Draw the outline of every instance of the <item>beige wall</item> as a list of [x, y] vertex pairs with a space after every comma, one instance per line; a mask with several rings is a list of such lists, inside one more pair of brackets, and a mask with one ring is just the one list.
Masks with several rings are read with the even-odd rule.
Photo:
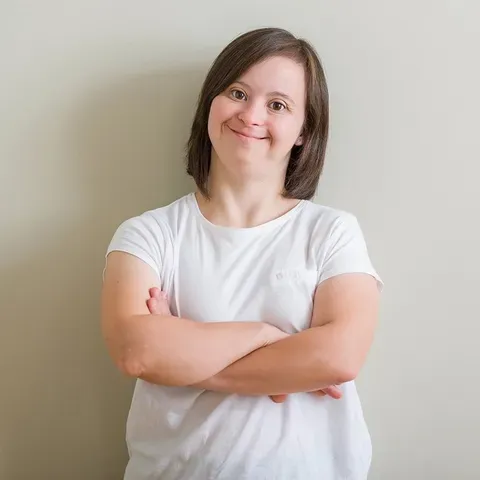
[[363, 225], [375, 263], [386, 283], [381, 324], [370, 359], [358, 383], [374, 441], [373, 480], [471, 480], [480, 478], [478, 434], [480, 430], [478, 366], [480, 241], [479, 144], [478, 128], [480, 71], [478, 59], [480, 5], [473, 0], [330, 2], [245, 0], [239, 4], [219, 1], [65, 1], [0, 2], [0, 250], [0, 343], [0, 480], [117, 480], [121, 477], [126, 459], [123, 437], [132, 384], [114, 371], [99, 336], [99, 295], [104, 252], [115, 227], [125, 218], [173, 200], [191, 187], [182, 170], [182, 151], [197, 91], [210, 61], [234, 35], [256, 26], [279, 25], [311, 39], [321, 53], [329, 80], [332, 103], [332, 135], [319, 200], [357, 213]]

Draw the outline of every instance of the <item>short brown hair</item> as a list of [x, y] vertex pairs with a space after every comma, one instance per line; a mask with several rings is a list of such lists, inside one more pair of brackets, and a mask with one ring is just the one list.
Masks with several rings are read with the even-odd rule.
[[329, 127], [329, 104], [327, 84], [321, 62], [313, 46], [305, 40], [297, 38], [288, 31], [278, 28], [261, 28], [240, 35], [224, 48], [212, 65], [207, 75], [200, 93], [187, 147], [187, 173], [193, 177], [199, 190], [209, 199], [209, 194], [207, 185], [211, 159], [211, 144], [208, 132], [208, 118], [213, 99], [224, 91], [254, 65], [270, 57], [283, 56], [291, 59], [304, 66], [306, 77], [306, 102], [305, 121], [302, 132], [303, 142], [301, 146], [293, 146], [287, 170], [283, 195], [288, 198], [310, 199], [314, 196], [323, 167]]

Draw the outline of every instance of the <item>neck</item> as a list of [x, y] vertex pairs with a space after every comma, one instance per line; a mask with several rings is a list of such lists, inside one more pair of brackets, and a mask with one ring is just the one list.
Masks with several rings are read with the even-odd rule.
[[256, 179], [241, 178], [237, 176], [228, 175], [224, 170], [220, 170], [218, 162], [212, 162], [208, 186], [210, 199], [206, 199], [199, 191], [196, 196], [198, 203], [203, 215], [211, 222], [218, 225], [240, 228], [247, 228], [257, 226], [277, 218], [292, 209], [299, 201], [295, 199], [284, 198], [282, 194], [285, 177], [284, 172], [276, 179], [268, 178]]

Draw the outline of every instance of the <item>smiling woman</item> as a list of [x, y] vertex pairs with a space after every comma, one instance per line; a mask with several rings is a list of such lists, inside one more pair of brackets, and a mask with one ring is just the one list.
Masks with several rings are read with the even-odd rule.
[[196, 181], [197, 190], [167, 205], [126, 220], [115, 233], [108, 248], [102, 299], [102, 325], [107, 348], [121, 371], [138, 379], [128, 421], [127, 436], [130, 458], [124, 479], [190, 480], [195, 479], [366, 480], [371, 458], [371, 444], [354, 381], [364, 362], [372, 340], [382, 282], [371, 263], [362, 232], [355, 215], [311, 202], [323, 168], [328, 131], [328, 94], [322, 66], [312, 46], [283, 29], [258, 29], [238, 37], [221, 52], [209, 71], [200, 94], [188, 144], [187, 171]]
[[[237, 178], [240, 182], [271, 176], [272, 168], [277, 174], [277, 189], [282, 191], [293, 145], [300, 146], [302, 142], [301, 132], [304, 124], [305, 114], [305, 74], [303, 66], [286, 57], [276, 56], [267, 59], [251, 67], [235, 83], [213, 99], [208, 120], [208, 131], [213, 150], [211, 170], [221, 168], [233, 178], [247, 174], [250, 178]], [[242, 163], [252, 164], [248, 169], [241, 168]]]
[[[235, 39], [218, 56], [207, 75], [201, 92], [188, 146], [187, 171], [195, 180], [200, 191], [204, 197], [209, 198], [210, 163], [215, 161], [211, 154], [222, 148], [220, 134], [225, 124], [238, 133], [270, 139], [265, 159], [276, 162], [276, 172], [285, 177], [281, 188], [284, 198], [310, 199], [314, 196], [323, 167], [329, 128], [329, 102], [327, 85], [322, 65], [314, 48], [306, 40], [298, 39], [285, 30], [269, 28], [251, 31]], [[263, 171], [260, 164], [258, 174]]]

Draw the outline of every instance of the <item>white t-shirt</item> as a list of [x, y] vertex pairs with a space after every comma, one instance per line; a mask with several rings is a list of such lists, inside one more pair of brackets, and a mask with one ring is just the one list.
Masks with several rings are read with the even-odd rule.
[[[168, 293], [173, 314], [201, 322], [232, 321], [266, 321], [289, 333], [299, 332], [310, 326], [315, 288], [320, 283], [335, 275], [351, 272], [365, 272], [375, 277], [380, 288], [382, 283], [371, 263], [359, 224], [352, 214], [304, 201], [281, 217], [253, 228], [231, 228], [214, 225], [205, 218], [198, 207], [195, 195], [191, 193], [166, 206], [127, 220], [117, 230], [106, 252], [120, 250], [135, 255], [151, 266], [158, 276], [162, 289]], [[284, 404], [275, 404], [268, 398], [215, 392], [186, 387], [168, 387], [151, 384], [139, 379], [136, 385], [127, 422], [127, 441], [130, 457], [124, 480], [366, 480], [371, 460], [371, 443], [354, 382], [342, 384], [343, 398], [339, 400], [303, 393], [291, 394]]]

